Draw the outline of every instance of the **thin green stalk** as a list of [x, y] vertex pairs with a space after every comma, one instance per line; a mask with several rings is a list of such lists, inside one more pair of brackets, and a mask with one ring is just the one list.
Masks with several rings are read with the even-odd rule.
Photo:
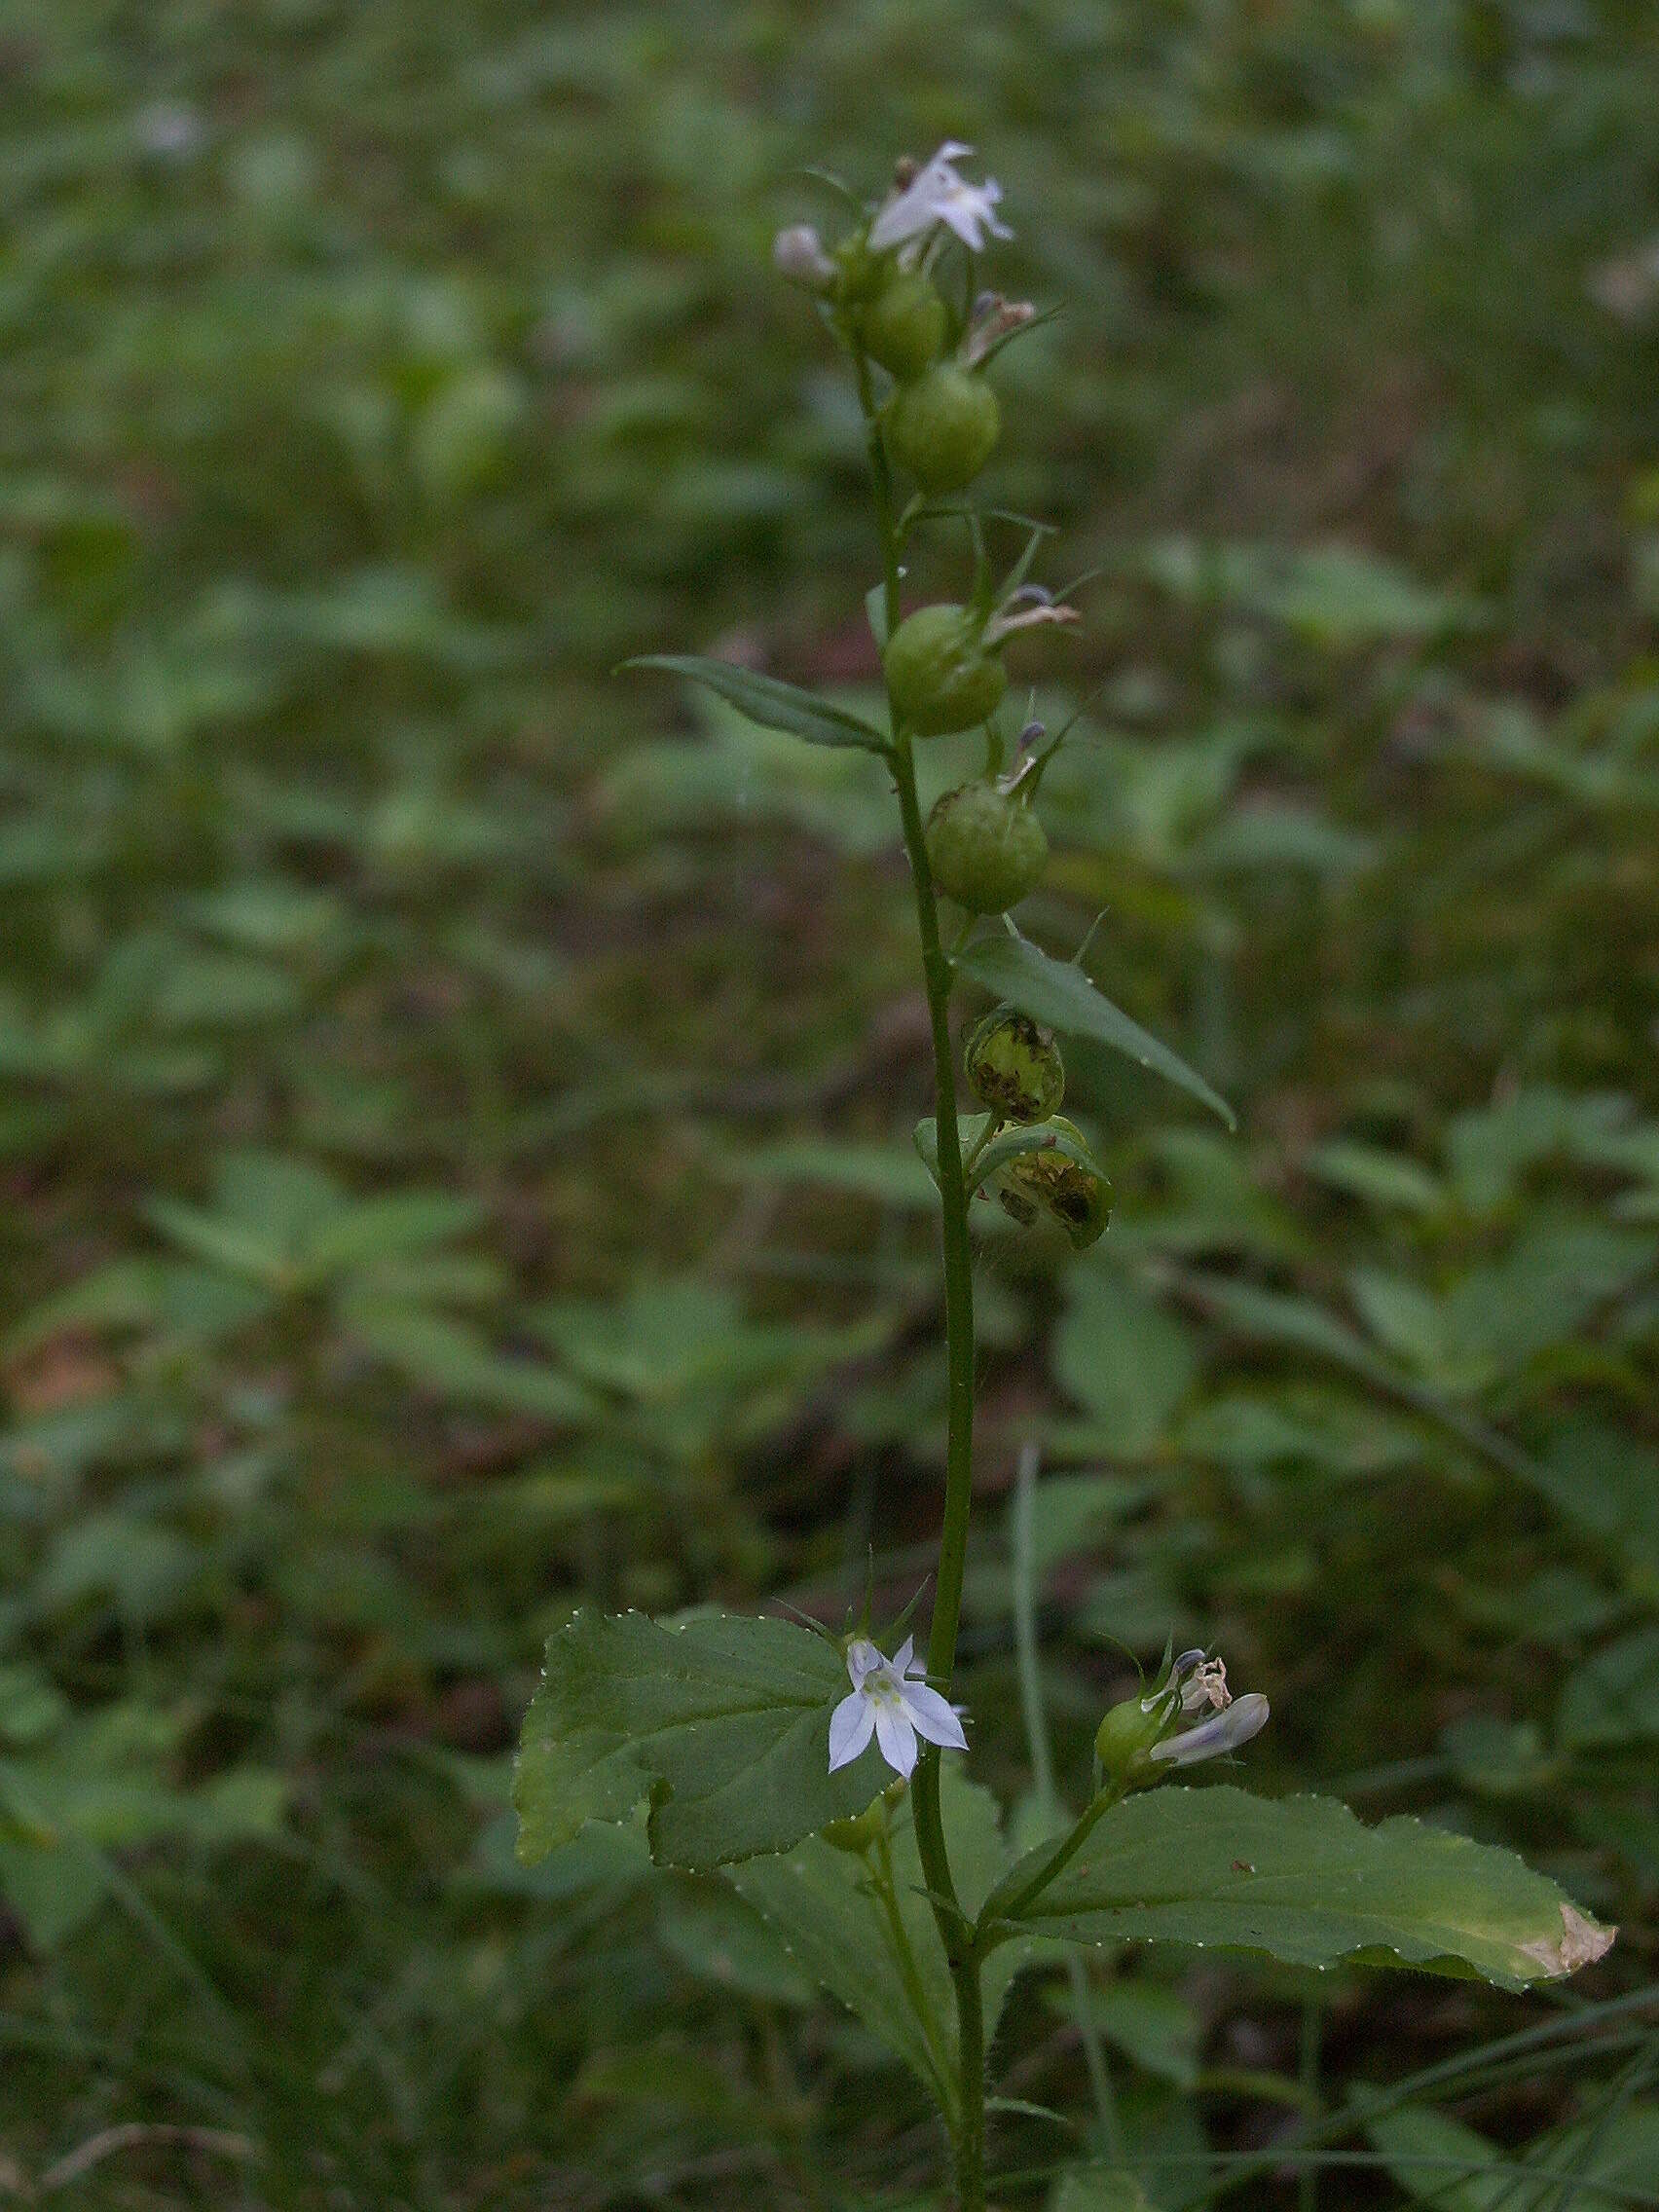
[[[1316, 2120], [1321, 2108], [1319, 2085], [1322, 2018], [1318, 1999], [1309, 1997], [1304, 2004], [1301, 2026], [1299, 2079], [1308, 2113]], [[1317, 2170], [1314, 2163], [1304, 2161], [1298, 2172], [1298, 2212], [1317, 2212]]]
[[999, 1902], [995, 1916], [997, 1922], [1012, 1922], [1017, 1919], [1071, 1862], [1104, 1815], [1123, 1799], [1124, 1792], [1122, 1784], [1111, 1784], [1101, 1790], [1050, 1858], [1012, 1898]]
[[[1022, 1712], [1037, 1795], [1048, 1813], [1059, 1813], [1044, 1703], [1035, 1620], [1036, 1582], [1034, 1530], [1038, 1447], [1027, 1443], [1018, 1456], [1014, 1503], [1012, 1564], [1014, 1618]], [[1094, 2019], [1087, 1969], [1076, 1951], [1068, 1951], [1066, 1962], [1074, 2020], [1085, 2054], [1102, 2150], [1114, 2165], [1124, 2162], [1124, 2143], [1114, 2087], [1100, 2034]]]
[[980, 1136], [970, 1149], [963, 1162], [964, 1180], [969, 1177], [991, 1141], [1000, 1133], [1004, 1124], [1000, 1117], [993, 1114]]
[[937, 2091], [947, 2118], [955, 2124], [950, 2108], [951, 2086], [947, 2054], [939, 2048], [933, 2012], [927, 2001], [914, 1952], [900, 1913], [889, 1840], [885, 1832], [877, 1841], [873, 1879], [902, 1980], [924, 2036], [935, 2076]]
[[[949, 1021], [952, 968], [943, 951], [916, 783], [912, 744], [890, 697], [891, 763], [901, 807], [903, 840], [912, 877], [934, 1057], [947, 1354], [947, 1429], [945, 1503], [928, 1654], [928, 1675], [942, 1694], [949, 1693], [959, 1625], [971, 1502], [975, 1360], [971, 1248]], [[940, 1751], [929, 1745], [918, 1764], [911, 1796], [920, 1858], [955, 1993], [959, 2024], [960, 2100], [955, 2129], [956, 2184], [959, 2212], [984, 2212], [984, 2052], [980, 1965], [951, 1876], [940, 1807]], [[861, 351], [856, 357], [859, 394], [866, 424], [882, 554], [886, 630], [890, 637], [900, 622], [899, 545], [887, 460], [877, 422], [867, 362]]]

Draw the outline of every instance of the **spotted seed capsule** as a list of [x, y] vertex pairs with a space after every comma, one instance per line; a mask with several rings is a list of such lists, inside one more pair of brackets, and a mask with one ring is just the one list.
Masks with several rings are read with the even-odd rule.
[[[1054, 1148], [1018, 1156], [1002, 1170], [998, 1198], [1006, 1212], [1027, 1227], [1043, 1212], [1058, 1223], [1073, 1250], [1087, 1249], [1104, 1234], [1111, 1217], [1111, 1186], [1106, 1179]], [[1081, 1132], [1061, 1117], [1051, 1117], [1051, 1125], [1082, 1143]]]
[[973, 913], [1001, 913], [1020, 902], [1040, 879], [1048, 859], [1048, 839], [1029, 803], [980, 779], [941, 795], [932, 810], [926, 831], [926, 846], [934, 881], [946, 895]]
[[944, 302], [931, 280], [920, 272], [896, 272], [858, 316], [858, 333], [866, 351], [894, 377], [904, 382], [920, 377], [938, 357], [946, 336], [948, 317]]
[[901, 623], [889, 641], [883, 655], [884, 670], [897, 715], [917, 735], [958, 733], [987, 719], [1002, 699], [1008, 680], [1000, 656], [984, 647], [984, 622], [973, 609], [956, 603], [941, 603], [917, 609]]
[[884, 417], [889, 454], [931, 496], [966, 488], [985, 465], [1000, 437], [1000, 409], [996, 394], [983, 377], [954, 361], [940, 361], [910, 383], [901, 385]]
[[964, 1060], [969, 1084], [978, 1101], [1004, 1120], [1023, 1124], [1049, 1121], [1063, 1103], [1065, 1081], [1063, 1061], [1051, 1032], [1015, 1009], [1005, 1005], [992, 1010], [974, 1029], [965, 1048]]

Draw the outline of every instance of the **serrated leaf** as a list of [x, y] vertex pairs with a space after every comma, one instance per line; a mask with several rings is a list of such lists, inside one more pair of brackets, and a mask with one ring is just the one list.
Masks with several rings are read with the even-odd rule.
[[760, 725], [785, 731], [815, 744], [885, 754], [891, 749], [887, 737], [857, 716], [796, 686], [712, 657], [689, 655], [645, 655], [623, 662], [623, 667], [656, 669], [701, 682]]
[[[1311, 1797], [1269, 1801], [1226, 1786], [1198, 1790], [1166, 1788], [1124, 1801], [1102, 1819], [1077, 1857], [1017, 1917], [1015, 1928], [1085, 1943], [1160, 1939], [1262, 1951], [1287, 1964], [1321, 1968], [1343, 1961], [1412, 1965], [1478, 1975], [1510, 1988], [1558, 1977], [1603, 1955], [1614, 1935], [1578, 1911], [1550, 1881], [1510, 1853], [1401, 1817], [1368, 1828], [1339, 1802]], [[1026, 1876], [1021, 1865], [999, 1888], [1012, 1900]], [[1023, 1862], [1036, 1871], [1042, 1852]]]
[[[864, 1860], [812, 1836], [785, 1858], [752, 1859], [729, 1877], [739, 1892], [772, 1926], [800, 1969], [851, 2009], [935, 2092], [948, 2113], [955, 2097], [956, 2012], [948, 1966], [930, 1904], [911, 1822], [903, 1816], [895, 1821], [891, 1845], [897, 1911], [914, 1966], [922, 2011], [911, 2002], [889, 1932], [884, 1909]], [[1007, 1862], [998, 1808], [990, 1792], [969, 1782], [956, 1765], [947, 1763], [941, 1775], [941, 1804], [952, 1872], [965, 1910], [974, 1913]], [[982, 1978], [987, 2045], [993, 2036], [1004, 1998], [1025, 1956], [1016, 1945], [988, 1959]]]
[[636, 1613], [613, 1617], [583, 1612], [548, 1641], [542, 1682], [526, 1717], [514, 1784], [522, 1860], [532, 1864], [593, 1820], [623, 1821], [644, 1799], [651, 1800], [650, 1842], [657, 1862], [703, 1870], [761, 1854], [786, 1852], [832, 1820], [862, 1813], [888, 1776], [873, 1747], [833, 1777], [829, 1772], [828, 1729], [830, 1711], [849, 1685], [839, 1650], [805, 1628], [771, 1618], [703, 1618], [671, 1630]]
[[1006, 934], [980, 939], [956, 955], [954, 966], [993, 994], [1053, 1029], [1088, 1037], [1124, 1054], [1149, 1071], [1159, 1074], [1207, 1106], [1231, 1128], [1236, 1125], [1233, 1111], [1205, 1080], [1101, 993], [1076, 964], [1058, 961], [1026, 940]]

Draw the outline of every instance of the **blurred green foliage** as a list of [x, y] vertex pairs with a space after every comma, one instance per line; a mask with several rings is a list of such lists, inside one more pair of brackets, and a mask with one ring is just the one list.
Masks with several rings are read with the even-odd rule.
[[[735, 1891], [651, 1877], [638, 1834], [594, 1832], [529, 1874], [511, 1861], [506, 1758], [545, 1635], [575, 1604], [842, 1606], [870, 1547], [901, 1603], [936, 1512], [942, 1408], [927, 1186], [906, 1135], [926, 1093], [908, 905], [878, 763], [806, 749], [608, 670], [628, 652], [717, 650], [858, 694], [872, 679], [858, 424], [807, 312], [769, 274], [772, 228], [815, 211], [814, 161], [877, 190], [896, 148], [977, 142], [1018, 230], [1007, 280], [1066, 313], [998, 365], [1010, 435], [999, 496], [1063, 523], [1072, 568], [1096, 567], [1070, 692], [1099, 689], [1043, 794], [1056, 861], [1030, 926], [1063, 951], [1101, 906], [1100, 979], [1241, 1108], [1235, 1140], [1107, 1053], [1077, 1053], [1070, 1096], [1117, 1189], [1112, 1233], [1075, 1267], [1030, 1262], [985, 1207], [983, 1516], [969, 1586], [975, 1769], [1009, 1794], [1026, 1778], [997, 1501], [1027, 1436], [1046, 1448], [1036, 1544], [1058, 1772], [1076, 1777], [1131, 1648], [1201, 1637], [1275, 1706], [1252, 1770], [1515, 1841], [1627, 1932], [1591, 1994], [1640, 1987], [1659, 1869], [1658, 1087], [1659, 528], [1659, 27], [1641, 0], [1155, 0], [534, 7], [521, 0], [15, 0], [0, 26], [0, 2191], [96, 2206], [901, 2205], [932, 2170], [921, 2101], [847, 2020], [805, 2006], [801, 1976]], [[1147, 2188], [1172, 2205], [1204, 2186], [1204, 2149], [1254, 2151], [1300, 2096], [1305, 1989], [1209, 1958], [1103, 1966], [1092, 1992]], [[1572, 2056], [1461, 2077], [1467, 2123], [1415, 2105], [1367, 2139], [1410, 2196], [1455, 2134], [1464, 2202], [1495, 2203], [1505, 2159], [1659, 2192], [1644, 2083], [1587, 2023]], [[1324, 2103], [1517, 2026], [1510, 2003], [1410, 1979], [1322, 1986]], [[1006, 2202], [1036, 2203], [1081, 2146], [1024, 2109], [998, 2120]], [[1084, 2065], [1064, 2026], [1002, 2090], [1017, 2105], [1086, 2109]], [[1054, 1986], [1034, 1974], [1010, 2005], [1054, 2025]], [[1080, 2168], [1057, 2201], [1112, 2202]]]

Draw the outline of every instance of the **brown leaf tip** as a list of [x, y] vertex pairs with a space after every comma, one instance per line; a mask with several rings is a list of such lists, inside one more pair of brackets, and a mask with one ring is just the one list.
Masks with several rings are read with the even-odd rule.
[[1562, 1903], [1563, 1934], [1556, 1941], [1543, 1938], [1521, 1946], [1524, 1955], [1535, 1961], [1549, 1977], [1561, 1977], [1602, 1958], [1613, 1943], [1618, 1930], [1596, 1922], [1569, 1903]]

